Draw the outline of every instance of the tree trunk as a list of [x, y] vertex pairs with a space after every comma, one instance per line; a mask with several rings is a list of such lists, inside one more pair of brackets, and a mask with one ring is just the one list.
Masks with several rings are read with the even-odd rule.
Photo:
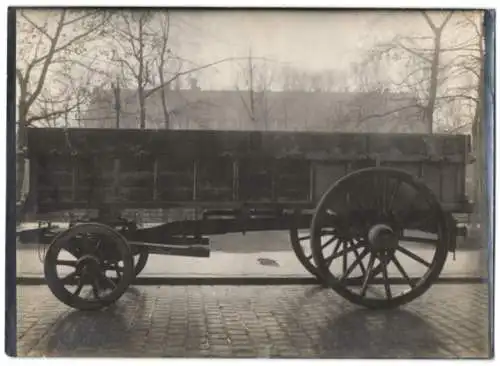
[[434, 111], [436, 103], [438, 83], [439, 69], [440, 56], [441, 50], [441, 39], [442, 29], [435, 30], [435, 36], [434, 51], [432, 59], [431, 68], [430, 80], [429, 93], [429, 97], [427, 105], [424, 111], [425, 122], [426, 121], [428, 125], [428, 130], [431, 135], [433, 132], [433, 121]]
[[120, 127], [120, 123], [121, 103], [120, 86], [118, 82], [118, 80], [114, 88], [115, 94], [115, 122], [116, 126], [115, 126], [118, 130]]
[[[161, 94], [162, 110], [163, 110], [164, 118], [165, 129], [169, 129], [170, 127], [170, 122], [169, 115], [166, 98], [166, 93], [165, 88], [167, 87], [162, 87], [160, 90]], [[159, 71], [160, 85], [164, 85], [165, 83], [163, 72], [164, 65], [163, 58], [160, 66]]]
[[144, 78], [144, 50], [143, 35], [143, 31], [142, 16], [139, 22], [139, 60], [138, 83], [138, 93], [140, 112], [140, 129], [146, 129], [146, 116], [144, 90], [145, 81]]
[[22, 193], [23, 183], [25, 179], [25, 157], [27, 134], [26, 111], [25, 104], [23, 99], [21, 99], [18, 111], [19, 115], [19, 121], [17, 134], [16, 167], [16, 202], [18, 202], [23, 198]]

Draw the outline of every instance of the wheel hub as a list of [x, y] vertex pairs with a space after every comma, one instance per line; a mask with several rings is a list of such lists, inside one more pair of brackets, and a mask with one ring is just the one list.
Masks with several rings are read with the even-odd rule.
[[91, 255], [85, 255], [78, 259], [76, 266], [76, 272], [85, 275], [90, 275], [90, 274], [94, 275], [102, 272], [103, 270], [101, 263], [98, 257]]
[[376, 224], [369, 229], [368, 236], [368, 241], [371, 245], [371, 249], [376, 252], [384, 251], [394, 249], [398, 246], [398, 236], [390, 226], [386, 224]]

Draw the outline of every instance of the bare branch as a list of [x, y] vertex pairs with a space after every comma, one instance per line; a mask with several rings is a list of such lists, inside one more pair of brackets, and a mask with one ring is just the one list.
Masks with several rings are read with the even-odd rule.
[[[20, 12], [21, 17], [25, 19], [29, 24], [37, 30], [43, 35], [46, 36], [51, 42], [53, 39], [53, 37], [45, 30], [33, 21], [28, 17], [26, 15], [24, 11], [22, 9]], [[44, 23], [47, 24], [47, 22]]]
[[232, 61], [239, 59], [247, 59], [245, 58], [226, 58], [207, 64], [184, 71], [176, 73], [174, 76], [164, 83], [158, 86], [151, 89], [146, 93], [145, 92], [144, 98], [148, 98], [150, 96], [154, 93], [165, 87], [175, 80], [184, 75], [187, 75], [192, 73], [198, 71], [217, 65], [225, 62]]
[[478, 98], [462, 94], [458, 94], [456, 95], [450, 95], [437, 97], [437, 99], [443, 100], [458, 99], [464, 99], [473, 101], [477, 103], [479, 102], [479, 100]]
[[453, 12], [449, 12], [446, 17], [442, 24], [441, 23], [440, 30], [442, 30], [444, 28], [451, 18], [453, 14]]
[[[34, 91], [26, 103], [28, 109], [40, 93], [43, 87], [49, 66], [50, 66], [52, 58], [56, 52], [56, 45], [63, 28], [63, 24], [66, 12], [63, 10], [60, 17], [54, 37], [51, 42], [50, 48], [45, 58], [40, 77], [39, 77], [37, 85]], [[25, 76], [27, 80], [31, 69], [29, 66]], [[34, 62], [30, 66], [34, 66]]]
[[436, 26], [430, 18], [428, 14], [424, 11], [421, 12], [421, 13], [431, 29], [435, 32], [436, 32], [437, 28]]
[[424, 109], [424, 107], [418, 104], [414, 104], [412, 105], [403, 106], [401, 107], [384, 113], [378, 114], [372, 114], [365, 116], [358, 121], [359, 122], [363, 122], [370, 119], [377, 118], [381, 118], [406, 110], [416, 108], [420, 109]]
[[420, 53], [416, 50], [407, 47], [400, 42], [396, 42], [399, 47], [425, 61], [430, 63], [433, 61]]
[[69, 20], [63, 24], [63, 26], [67, 26], [75, 23], [87, 18], [89, 18], [97, 16], [101, 16], [102, 12], [102, 10], [95, 10], [97, 11], [89, 12], [86, 11], [82, 16]]

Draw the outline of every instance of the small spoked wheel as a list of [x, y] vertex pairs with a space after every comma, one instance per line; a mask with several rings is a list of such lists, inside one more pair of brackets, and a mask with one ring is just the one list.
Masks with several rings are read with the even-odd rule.
[[407, 173], [395, 169], [378, 167], [364, 169], [351, 173], [337, 181], [323, 196], [318, 205], [311, 224], [312, 247], [313, 257], [319, 273], [329, 287], [351, 302], [370, 308], [391, 308], [401, 306], [424, 294], [440, 275], [447, 256], [449, 237], [444, 214], [432, 191]]
[[146, 249], [141, 249], [136, 252], [138, 253], [134, 253], [134, 272], [135, 276], [138, 276], [144, 269], [147, 263], [149, 256], [149, 251]]
[[110, 305], [117, 301], [124, 293], [134, 278], [134, 266], [132, 253], [129, 246], [123, 236], [108, 226], [96, 223], [85, 223], [75, 225], [55, 238], [46, 254], [44, 264], [44, 272], [47, 283], [54, 296], [67, 305], [79, 310], [96, 310]]

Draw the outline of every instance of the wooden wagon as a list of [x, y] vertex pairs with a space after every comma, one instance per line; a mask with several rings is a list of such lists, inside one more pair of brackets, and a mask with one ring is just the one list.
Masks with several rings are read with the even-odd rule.
[[[99, 129], [29, 129], [28, 146], [30, 188], [25, 210], [37, 214], [84, 209], [96, 209], [96, 216], [88, 220], [71, 220], [69, 229], [56, 230], [48, 226], [37, 230], [38, 240], [51, 242], [44, 260], [45, 277], [52, 293], [65, 304], [78, 309], [98, 309], [116, 302], [146, 265], [149, 253], [208, 257], [210, 244], [207, 236], [232, 232], [275, 230], [289, 230], [292, 248], [305, 268], [321, 282], [352, 302], [371, 308], [400, 306], [422, 295], [440, 275], [448, 253], [455, 250], [458, 231], [453, 213], [469, 212], [470, 208], [465, 193], [465, 168], [469, 160], [470, 138], [464, 135], [374, 134], [176, 130], [166, 131]], [[201, 213], [198, 218], [178, 220], [147, 228], [121, 216], [124, 209], [164, 209], [169, 208], [194, 208]]]

